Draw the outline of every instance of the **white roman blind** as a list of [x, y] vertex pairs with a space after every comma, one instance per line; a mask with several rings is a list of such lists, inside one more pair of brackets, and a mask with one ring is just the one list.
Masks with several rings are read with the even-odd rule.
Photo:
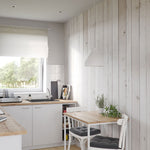
[[0, 26], [0, 56], [6, 56], [25, 57], [35, 57], [46, 58], [48, 55], [48, 39], [47, 30], [41, 29], [22, 28], [14, 27], [6, 27]]

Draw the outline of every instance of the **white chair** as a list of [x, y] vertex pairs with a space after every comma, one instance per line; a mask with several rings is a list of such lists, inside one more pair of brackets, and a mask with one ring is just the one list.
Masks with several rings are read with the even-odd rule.
[[125, 148], [125, 142], [126, 132], [128, 121], [128, 116], [124, 114], [123, 116], [122, 114], [122, 119], [118, 119], [117, 124], [121, 126], [120, 135], [119, 139], [117, 138], [106, 137], [100, 136], [95, 136], [95, 137], [91, 139], [90, 146], [90, 150], [124, 150]]
[[[71, 140], [72, 142], [72, 137], [75, 137], [80, 143], [81, 150], [84, 150], [85, 143], [87, 140], [88, 139], [87, 134], [87, 127], [83, 124], [85, 123], [81, 123], [81, 122], [69, 117], [68, 116], [69, 130], [69, 135], [68, 150], [70, 150]], [[70, 107], [72, 108], [67, 108], [67, 112], [75, 112], [86, 111], [86, 108], [80, 107]], [[99, 129], [91, 128], [90, 129], [90, 133], [91, 137], [95, 135], [100, 134], [101, 131]]]

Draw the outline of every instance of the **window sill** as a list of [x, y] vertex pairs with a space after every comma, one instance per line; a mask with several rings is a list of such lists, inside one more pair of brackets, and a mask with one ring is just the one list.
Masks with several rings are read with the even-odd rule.
[[[44, 97], [48, 94], [45, 92], [14, 92], [15, 98], [17, 96], [21, 96], [23, 98], [27, 98], [30, 93], [33, 98], [37, 98], [37, 96], [40, 98]], [[0, 93], [0, 97], [3, 96], [3, 93]]]

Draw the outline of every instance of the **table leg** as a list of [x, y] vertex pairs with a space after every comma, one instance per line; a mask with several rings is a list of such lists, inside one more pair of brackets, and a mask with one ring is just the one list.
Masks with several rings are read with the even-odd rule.
[[64, 114], [64, 150], [66, 150], [66, 116]]
[[90, 149], [90, 124], [88, 124], [88, 150]]

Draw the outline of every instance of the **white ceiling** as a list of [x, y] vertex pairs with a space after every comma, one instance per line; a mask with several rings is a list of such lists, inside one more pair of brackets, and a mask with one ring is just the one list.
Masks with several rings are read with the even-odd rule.
[[[7, 17], [12, 18], [27, 19], [36, 20], [47, 21], [60, 22], [64, 22], [71, 18], [72, 17], [77, 15], [81, 12], [87, 9], [91, 6], [93, 5], [93, 3], [97, 0], [0, 0], [0, 17]], [[59, 11], [62, 11], [62, 13], [59, 13]], [[13, 6], [16, 6], [14, 9]]]

